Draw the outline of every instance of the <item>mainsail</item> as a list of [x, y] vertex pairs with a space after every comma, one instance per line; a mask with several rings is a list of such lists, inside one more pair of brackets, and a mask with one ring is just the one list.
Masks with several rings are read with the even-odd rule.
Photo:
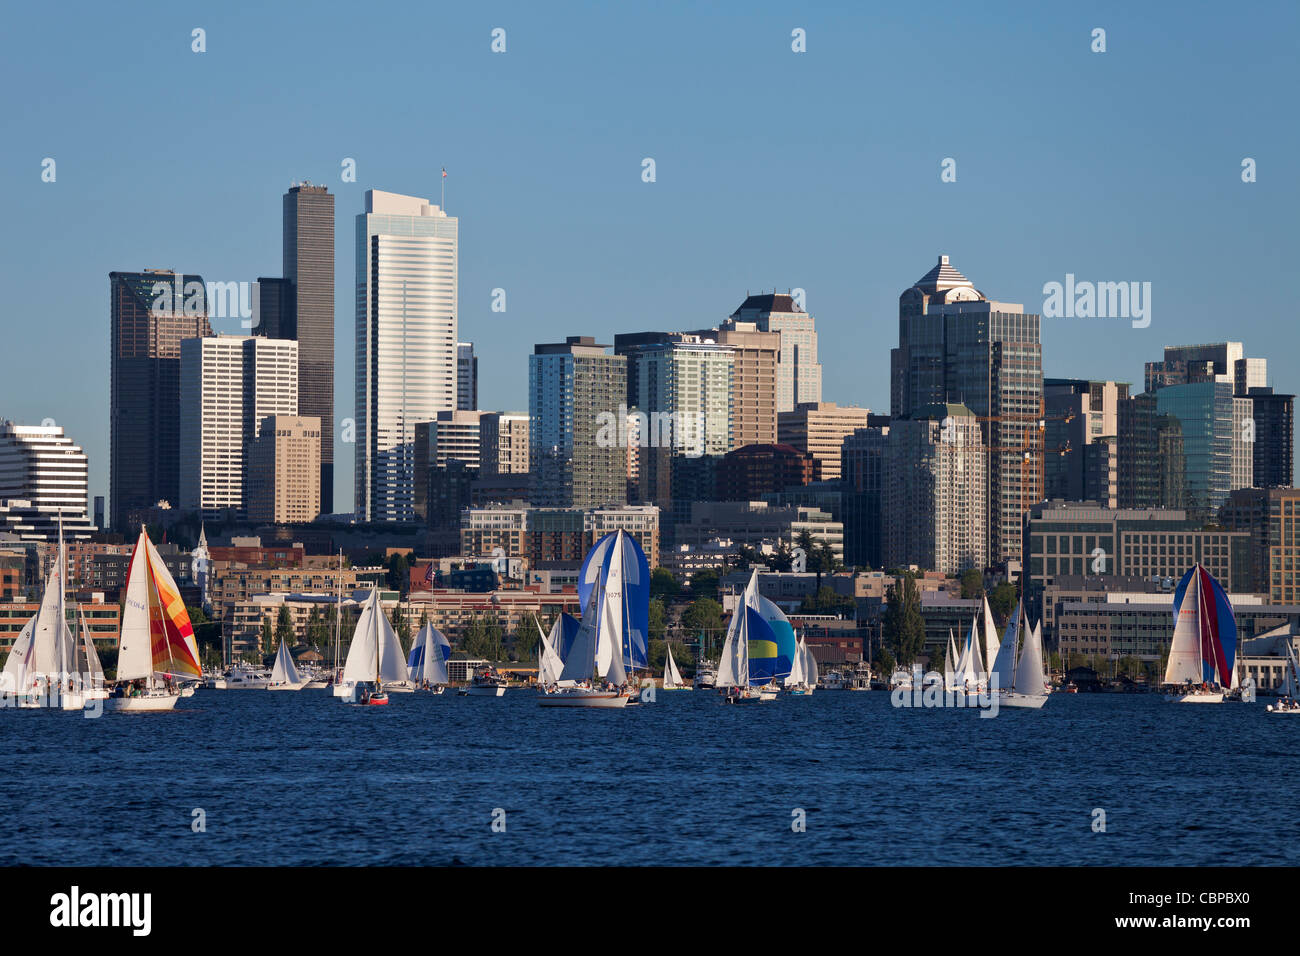
[[1014, 684], [1015, 658], [1021, 620], [1023, 613], [1022, 603], [1018, 602], [1006, 627], [992, 666], [992, 673], [996, 678], [1000, 689], [1011, 690]]
[[596, 666], [597, 643], [599, 626], [599, 591], [595, 588], [589, 592], [579, 629], [574, 639], [561, 674], [561, 679], [576, 682], [584, 682], [592, 679]]
[[682, 679], [672, 655], [671, 646], [668, 645], [665, 666], [665, 674], [663, 684], [664, 688], [676, 688], [682, 686]]
[[814, 687], [817, 683], [819, 675], [816, 660], [808, 646], [805, 638], [801, 640], [801, 656], [804, 673], [804, 682], [809, 688]]
[[25, 694], [29, 689], [29, 675], [34, 673], [33, 662], [34, 653], [33, 638], [36, 620], [34, 615], [23, 628], [13, 644], [3, 670], [4, 677], [0, 689], [8, 693]]
[[999, 641], [995, 623], [986, 593], [982, 602], [985, 660], [991, 672], [994, 668], [994, 664], [999, 648]]
[[560, 684], [565, 663], [555, 649], [555, 643], [561, 641], [567, 615], [555, 619], [549, 636], [541, 630], [540, 622], [537, 623], [542, 648], [539, 658], [538, 682], [542, 685]]
[[197, 646], [188, 614], [178, 588], [156, 549], [142, 528], [133, 553], [127, 580], [119, 648], [118, 680], [132, 680], [151, 677], [155, 674], [186, 677], [200, 677], [202, 673]]
[[1036, 696], [1040, 696], [1045, 694], [1043, 653], [1039, 628], [1035, 626], [1028, 629], [1015, 669], [1013, 690], [1018, 694]]
[[289, 651], [287, 641], [281, 639], [272, 672], [272, 681], [278, 684], [297, 684], [301, 682], [295, 663]]
[[345, 682], [397, 682], [409, 680], [409, 674], [398, 637], [382, 608], [377, 590], [372, 590], [363, 607], [355, 629], [344, 668], [343, 678]]
[[789, 674], [786, 677], [784, 682], [787, 687], [795, 687], [805, 683], [804, 663], [803, 644], [801, 639], [796, 647]]

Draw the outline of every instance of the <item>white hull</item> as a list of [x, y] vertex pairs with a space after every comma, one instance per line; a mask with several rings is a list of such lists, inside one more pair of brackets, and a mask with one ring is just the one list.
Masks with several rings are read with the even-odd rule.
[[385, 684], [383, 689], [388, 693], [413, 693], [417, 689], [414, 685], [404, 682], [399, 683]]
[[304, 689], [308, 684], [299, 682], [299, 683], [268, 684], [266, 689], [272, 691], [296, 691]]
[[357, 683], [349, 681], [334, 684], [332, 687], [332, 696], [336, 698], [345, 699], [354, 699], [357, 695]]
[[999, 706], [1026, 709], [1041, 709], [1048, 699], [1048, 695], [1028, 695], [1011, 692], [999, 696]]
[[134, 697], [110, 698], [107, 703], [108, 709], [120, 712], [157, 712], [173, 710], [179, 698], [178, 695], [166, 694], [152, 694], [147, 696]]
[[612, 691], [583, 691], [563, 691], [539, 696], [539, 704], [544, 707], [578, 707], [612, 709], [625, 707], [631, 697]]
[[667, 691], [693, 691], [694, 687], [683, 685], [663, 685], [660, 690]]
[[1224, 702], [1224, 693], [1220, 691], [1204, 693], [1165, 693], [1164, 698], [1165, 702], [1212, 704], [1220, 704]]
[[1282, 708], [1274, 704], [1270, 704], [1266, 706], [1266, 712], [1274, 714], [1300, 714], [1300, 707]]
[[505, 686], [481, 686], [471, 685], [461, 689], [461, 696], [477, 696], [500, 697], [504, 696], [505, 690]]
[[324, 689], [330, 685], [326, 679], [314, 679], [309, 681], [304, 685], [304, 689]]

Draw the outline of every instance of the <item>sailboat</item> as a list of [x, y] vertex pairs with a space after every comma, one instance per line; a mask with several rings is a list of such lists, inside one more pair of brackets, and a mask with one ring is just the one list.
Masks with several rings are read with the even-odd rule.
[[[781, 664], [778, 636], [764, 610], [763, 600], [758, 593], [757, 571], [754, 571], [730, 620], [722, 651], [716, 685], [723, 693], [723, 703], [751, 703], [764, 699], [763, 688], [778, 678]], [[787, 655], [783, 672], [788, 674], [791, 662]]]
[[685, 691], [690, 691], [694, 689], [684, 684], [682, 678], [672, 654], [670, 643], [666, 649], [666, 654], [662, 690]]
[[342, 684], [349, 686], [349, 693], [341, 698], [348, 702], [383, 706], [389, 702], [383, 687], [386, 682], [407, 681], [409, 675], [398, 637], [381, 606], [378, 590], [372, 590], [363, 607], [354, 631], [342, 675]]
[[174, 580], [142, 526], [132, 557], [126, 585], [120, 636], [117, 681], [125, 696], [109, 698], [108, 708], [123, 712], [153, 712], [173, 710], [181, 692], [174, 684], [174, 678], [202, 678], [198, 651], [189, 616]]
[[307, 683], [299, 674], [292, 656], [288, 648], [288, 641], [281, 639], [272, 671], [271, 681], [267, 685], [267, 690], [286, 691], [294, 691], [301, 690]]
[[622, 618], [619, 611], [621, 584], [620, 572], [617, 563], [611, 568], [604, 591], [593, 587], [589, 592], [580, 627], [564, 663], [559, 683], [571, 683], [539, 696], [541, 706], [554, 707], [622, 708], [627, 705], [631, 693], [627, 687], [627, 676], [623, 666], [622, 644], [620, 626]]
[[[637, 685], [637, 670], [648, 670], [649, 586], [649, 570], [647, 558], [636, 538], [621, 529], [600, 538], [585, 557], [579, 573], [578, 584], [579, 607], [585, 607], [591, 591], [602, 591], [600, 605], [603, 614], [611, 614], [610, 627], [617, 626], [617, 640], [629, 686]], [[635, 695], [628, 701], [629, 706], [640, 702]], [[560, 657], [568, 659], [561, 650]], [[611, 589], [614, 580], [618, 585]]]
[[1300, 661], [1298, 661], [1292, 637], [1289, 633], [1285, 639], [1286, 664], [1284, 670], [1284, 678], [1278, 701], [1265, 707], [1268, 713], [1287, 714], [1300, 713]]
[[87, 701], [108, 699], [108, 692], [104, 685], [103, 668], [92, 640], [80, 606], [77, 608], [78, 630], [81, 640], [73, 643], [71, 687], [64, 693], [62, 703], [65, 710], [83, 709]]
[[419, 630], [414, 640], [408, 664], [410, 679], [417, 688], [426, 688], [435, 694], [442, 694], [449, 683], [447, 664], [451, 651], [449, 640], [430, 623], [426, 622]]
[[1237, 686], [1237, 672], [1234, 666], [1237, 638], [1235, 619], [1231, 605], [1221, 586], [1203, 566], [1196, 564], [1185, 573], [1174, 592], [1174, 629], [1163, 684], [1169, 688], [1165, 695], [1165, 701], [1193, 703], [1223, 703], [1225, 688]]
[[956, 673], [954, 669], [954, 664], [957, 658], [954, 637], [950, 627], [949, 640], [944, 660], [944, 685], [945, 691], [952, 691], [956, 689]]
[[[1048, 679], [1045, 671], [1040, 626], [1028, 627], [1024, 619], [1023, 602], [1018, 602], [1004, 633], [1003, 638], [993, 662], [990, 677], [996, 676], [999, 690], [999, 705], [1025, 709], [1042, 709], [1048, 697]], [[1023, 643], [1018, 639], [1024, 633]]]
[[37, 617], [32, 616], [15, 640], [5, 664], [0, 684], [5, 696], [13, 699], [18, 707], [24, 709], [36, 709], [41, 707], [42, 696], [35, 677], [34, 656], [35, 649], [33, 639]]
[[1000, 646], [1000, 642], [992, 612], [988, 601], [987, 594], [983, 594], [982, 607], [984, 638], [984, 659], [990, 672]]
[[793, 696], [811, 696], [817, 684], [818, 675], [816, 663], [806, 643], [806, 638], [800, 637], [797, 643], [790, 673], [785, 679], [785, 689]]

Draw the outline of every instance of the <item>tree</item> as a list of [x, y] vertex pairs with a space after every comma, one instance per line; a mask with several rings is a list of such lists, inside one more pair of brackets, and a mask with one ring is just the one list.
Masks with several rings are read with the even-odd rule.
[[721, 577], [717, 568], [707, 568], [695, 571], [691, 578], [690, 587], [692, 595], [697, 598], [701, 597], [716, 598]]
[[767, 559], [766, 564], [771, 571], [778, 572], [789, 572], [793, 564], [793, 552], [786, 542], [780, 541], [773, 552]]
[[[273, 635], [276, 647], [283, 643], [292, 648], [294, 642], [295, 632], [292, 615], [287, 606], [282, 604], [278, 613]], [[272, 652], [269, 647], [267, 653]]]
[[269, 615], [263, 618], [259, 641], [261, 654], [266, 655], [272, 653], [272, 649], [274, 642], [274, 629]]
[[886, 648], [881, 648], [877, 649], [873, 662], [873, 667], [878, 675], [885, 675], [886, 677], [894, 672], [896, 664], [893, 654]]
[[688, 606], [682, 615], [681, 622], [683, 629], [693, 636], [702, 634], [705, 646], [720, 647], [724, 628], [722, 618], [722, 606], [712, 598], [701, 597]]
[[500, 660], [502, 656], [502, 630], [495, 617], [480, 618], [474, 617], [467, 625], [461, 639], [461, 647], [469, 656], [494, 661]]
[[671, 571], [662, 567], [658, 567], [651, 573], [650, 582], [650, 594], [652, 598], [665, 598], [670, 599], [674, 598], [680, 593], [681, 585]]
[[318, 650], [322, 649], [328, 644], [330, 633], [326, 624], [325, 616], [321, 613], [319, 608], [313, 608], [309, 615], [306, 628], [306, 643]]
[[387, 584], [389, 589], [398, 591], [404, 599], [409, 590], [410, 580], [408, 559], [405, 553], [395, 553], [388, 559]]
[[814, 595], [805, 598], [800, 605], [800, 613], [813, 614], [856, 615], [856, 603], [853, 598], [839, 594], [832, 588], [828, 586], [821, 586]]
[[671, 646], [674, 659], [680, 669], [684, 674], [693, 673], [694, 663], [694, 657], [683, 643], [676, 641], [667, 642], [662, 640], [652, 640], [649, 645], [647, 653], [648, 668], [653, 672], [662, 672], [666, 665], [667, 648]]
[[400, 600], [394, 607], [390, 619], [392, 625], [398, 637], [404, 653], [409, 653], [412, 635], [409, 620], [403, 609]]
[[920, 602], [914, 579], [910, 572], [903, 572], [899, 581], [888, 588], [883, 626], [883, 637], [885, 645], [890, 649], [900, 663], [910, 666], [923, 647], [925, 634], [924, 623], [920, 613]]
[[983, 593], [983, 575], [978, 569], [969, 568], [961, 576], [961, 595], [963, 599], [971, 599], [980, 597]]
[[998, 584], [989, 595], [990, 608], [999, 620], [1005, 623], [1009, 618], [1016, 604], [1016, 590], [1009, 582], [1003, 581]]
[[653, 641], [662, 641], [666, 629], [665, 620], [665, 611], [664, 602], [656, 597], [649, 602], [648, 640]]

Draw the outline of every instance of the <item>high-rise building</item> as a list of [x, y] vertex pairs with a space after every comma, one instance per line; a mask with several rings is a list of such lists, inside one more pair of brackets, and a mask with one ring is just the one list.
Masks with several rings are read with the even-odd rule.
[[434, 420], [439, 411], [456, 409], [457, 368], [458, 256], [458, 220], [424, 199], [369, 189], [364, 213], [357, 215], [356, 366], [356, 515], [364, 521], [412, 521], [415, 517], [415, 424]]
[[320, 491], [320, 512], [333, 513], [334, 459], [334, 346], [335, 334], [334, 287], [335, 238], [334, 219], [334, 197], [324, 185], [294, 184], [283, 197], [283, 275], [288, 316], [285, 331], [270, 337], [291, 338], [298, 342], [299, 413], [305, 417], [319, 417], [321, 434]]
[[1267, 363], [1265, 359], [1251, 359], [1244, 356], [1243, 344], [1239, 342], [1218, 343], [1165, 347], [1162, 361], [1145, 363], [1145, 391], [1152, 392], [1164, 387], [1210, 381], [1228, 382], [1234, 394], [1246, 394], [1250, 388], [1267, 386]]
[[1253, 485], [1260, 488], [1293, 486], [1294, 422], [1294, 394], [1275, 394], [1271, 387], [1250, 387], [1248, 394], [1251, 401], [1254, 426], [1253, 437]]
[[1118, 498], [1117, 507], [1122, 509], [1187, 508], [1186, 471], [1182, 425], [1178, 418], [1158, 412], [1155, 394], [1143, 393], [1119, 401], [1117, 409], [1116, 467]]
[[1113, 439], [1118, 433], [1118, 403], [1129, 398], [1129, 386], [1125, 383], [1071, 379], [1044, 379], [1045, 426], [1044, 465], [1044, 496], [1048, 499], [1077, 500], [1095, 500], [1113, 507], [1117, 505], [1118, 490], [1111, 480], [1113, 469], [1108, 459], [1116, 453], [1113, 441], [1105, 448], [1091, 449], [1092, 444], [1108, 437]]
[[1249, 591], [1268, 594], [1270, 603], [1292, 605], [1300, 603], [1300, 489], [1288, 487], [1237, 489], [1230, 493], [1219, 513], [1219, 521], [1227, 530], [1247, 533], [1251, 554]]
[[683, 489], [677, 488], [677, 472], [684, 459], [717, 458], [726, 453], [729, 447], [733, 349], [688, 333], [643, 333], [615, 336], [615, 353], [627, 357], [628, 394], [626, 406], [639, 412], [637, 431], [638, 499], [668, 510]]
[[794, 410], [778, 413], [778, 443], [787, 444], [812, 457], [815, 463], [814, 480], [836, 481], [841, 477], [841, 456], [844, 439], [856, 429], [868, 427], [870, 410], [854, 406], [840, 406], [832, 402], [798, 403]]
[[208, 319], [206, 290], [201, 276], [162, 270], [139, 272], [110, 272], [111, 331], [110, 458], [110, 519], [115, 529], [125, 530], [130, 510], [150, 508], [162, 500], [174, 504], [179, 500], [179, 468], [180, 344], [183, 339], [213, 334]]
[[458, 342], [457, 347], [457, 410], [474, 410], [478, 408], [478, 360], [474, 353], [474, 344], [470, 342]]
[[1254, 432], [1254, 402], [1249, 396], [1233, 395], [1231, 458], [1229, 490], [1255, 487], [1253, 463], [1256, 442]]
[[529, 415], [525, 412], [504, 412], [482, 412], [480, 419], [480, 470], [483, 475], [510, 474], [520, 474], [529, 472]]
[[1023, 513], [1043, 496], [1043, 390], [1039, 315], [1025, 312], [1022, 305], [990, 301], [950, 264], [948, 256], [940, 256], [937, 265], [899, 297], [899, 346], [891, 351], [891, 415], [899, 417], [934, 404], [960, 403], [966, 406], [980, 423], [989, 462], [988, 561], [999, 564], [1020, 559]]
[[782, 345], [781, 333], [759, 331], [757, 323], [726, 319], [717, 328], [700, 330], [690, 333], [732, 349], [732, 372], [729, 450], [752, 444], [774, 444], [777, 440], [777, 367]]
[[468, 496], [470, 482], [477, 477], [480, 467], [481, 441], [480, 421], [484, 413], [478, 411], [446, 410], [438, 413], [434, 421], [417, 423], [415, 430], [415, 465], [414, 478], [415, 512], [418, 519], [429, 520], [428, 496], [430, 472], [447, 469], [453, 462], [459, 462], [463, 469], [469, 469], [474, 474], [458, 476], [458, 484], [463, 486], [464, 495]]
[[882, 568], [884, 564], [882, 506], [887, 442], [889, 425], [858, 428], [843, 439], [841, 457], [842, 516], [844, 527], [845, 564], [850, 567]]
[[1179, 420], [1182, 428], [1188, 513], [1195, 520], [1208, 520], [1216, 514], [1231, 489], [1234, 445], [1240, 433], [1234, 434], [1234, 405], [1231, 382], [1226, 380], [1204, 379], [1187, 384], [1162, 386], [1155, 393], [1157, 412], [1171, 415]]
[[254, 336], [219, 336], [185, 339], [181, 344], [180, 437], [179, 507], [214, 518], [224, 514], [247, 515], [246, 480], [246, 454], [268, 416], [298, 414], [298, 342]]
[[883, 566], [890, 568], [912, 565], [949, 574], [988, 566], [987, 508], [989, 499], [987, 487], [987, 457], [978, 420], [968, 408], [956, 403], [919, 408], [909, 416], [892, 419], [885, 440], [881, 511], [883, 518]]
[[564, 343], [537, 344], [529, 360], [529, 435], [531, 468], [535, 481], [534, 504], [540, 507], [593, 508], [626, 504], [627, 451], [624, 419], [627, 390], [627, 357], [610, 354], [589, 336], [569, 336]]
[[716, 498], [725, 501], [758, 501], [766, 495], [809, 484], [813, 479], [815, 464], [811, 456], [788, 445], [772, 444], [744, 446], [727, 453], [717, 465], [715, 477]]
[[65, 435], [62, 427], [57, 425], [21, 425], [5, 420], [0, 426], [0, 500], [18, 499], [28, 501], [33, 507], [49, 509], [52, 515], [62, 514], [66, 520], [84, 523], [87, 517], [88, 495], [88, 459], [82, 448]]
[[260, 423], [257, 436], [248, 445], [246, 498], [248, 521], [275, 523], [304, 523], [313, 521], [321, 513], [320, 496], [320, 465], [321, 427], [319, 419], [313, 416], [296, 416], [278, 414], [266, 416]]
[[[780, 333], [780, 348], [776, 369], [776, 412], [792, 411], [798, 403], [822, 401], [822, 367], [818, 360], [815, 320], [797, 304], [792, 295], [771, 293], [747, 296], [730, 318], [737, 328], [743, 323], [752, 323], [759, 332]], [[761, 403], [762, 395], [756, 395], [756, 400]]]

